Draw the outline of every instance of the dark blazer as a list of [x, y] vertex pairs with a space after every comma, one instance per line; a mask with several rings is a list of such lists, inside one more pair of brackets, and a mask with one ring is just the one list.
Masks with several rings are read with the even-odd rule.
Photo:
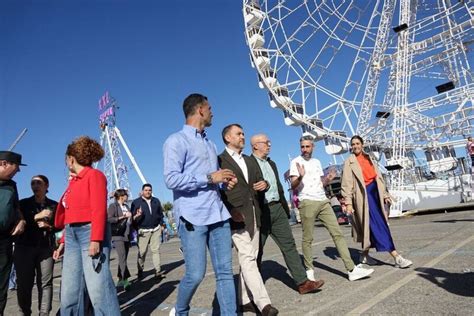
[[[107, 220], [110, 224], [114, 224], [118, 222], [119, 218], [119, 217], [123, 216], [123, 212], [121, 207], [119, 203], [117, 202], [113, 202], [115, 203], [110, 204], [107, 210], [107, 216], [108, 214]], [[130, 232], [130, 226], [129, 228], [128, 224], [125, 232], [123, 236], [112, 236], [112, 241], [129, 241], [128, 236]], [[128, 211], [129, 210], [130, 210], [128, 205], [126, 203], [125, 205]]]
[[256, 161], [248, 156], [243, 155], [248, 171], [248, 182], [246, 181], [242, 170], [225, 149], [218, 157], [219, 166], [223, 169], [229, 169], [233, 171], [237, 178], [237, 185], [231, 190], [222, 190], [221, 193], [222, 199], [227, 208], [231, 213], [236, 211], [240, 212], [244, 215], [245, 219], [243, 223], [240, 223], [230, 220], [231, 229], [244, 229], [248, 231], [253, 238], [254, 232], [254, 217], [256, 220], [256, 227], [260, 227], [260, 221], [261, 213], [260, 206], [263, 201], [264, 193], [256, 191], [252, 188], [254, 183], [264, 180], [260, 169]]
[[[267, 161], [270, 165], [273, 170], [274, 173], [276, 178], [279, 196], [279, 201], [284, 209], [288, 217], [289, 219], [290, 217], [290, 209], [289, 209], [287, 201], [285, 197], [285, 193], [282, 185], [279, 178], [279, 174], [275, 162], [273, 161], [268, 157], [267, 156]], [[251, 157], [257, 164], [259, 167], [257, 160], [252, 154]], [[261, 211], [265, 211], [263, 207]], [[269, 179], [264, 179], [267, 180]]]

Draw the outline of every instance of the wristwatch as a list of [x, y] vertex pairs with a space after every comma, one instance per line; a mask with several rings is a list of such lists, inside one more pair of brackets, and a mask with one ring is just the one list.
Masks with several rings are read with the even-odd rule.
[[212, 174], [208, 174], [207, 176], [207, 180], [208, 184], [213, 184]]

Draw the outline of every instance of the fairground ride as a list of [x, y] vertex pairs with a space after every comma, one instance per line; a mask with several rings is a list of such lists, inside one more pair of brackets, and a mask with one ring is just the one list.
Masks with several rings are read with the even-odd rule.
[[116, 124], [116, 113], [119, 108], [115, 99], [107, 92], [98, 100], [99, 120], [99, 124], [101, 132], [100, 139], [100, 143], [105, 152], [105, 157], [98, 166], [102, 169], [107, 179], [108, 191], [112, 196], [116, 189], [127, 189], [130, 201], [132, 198], [132, 192], [129, 181], [128, 174], [130, 169], [125, 163], [121, 153], [121, 147], [124, 149], [131, 163], [132, 168], [136, 171], [143, 185], [147, 182], [120, 131]]
[[326, 154], [332, 155], [335, 163], [341, 162], [349, 150], [349, 138], [356, 133], [366, 139], [365, 148], [378, 162], [386, 176], [390, 192], [395, 198], [392, 215], [400, 215], [403, 210], [459, 203], [471, 199], [471, 179], [466, 160], [454, 148], [465, 146], [465, 137], [473, 133], [474, 109], [474, 76], [471, 66], [474, 61], [474, 1], [449, 0], [295, 0], [242, 0], [246, 42], [250, 50], [250, 60], [257, 73], [259, 86], [268, 92], [270, 106], [282, 111], [285, 125], [300, 127], [304, 135], [310, 135], [317, 141], [324, 142]]

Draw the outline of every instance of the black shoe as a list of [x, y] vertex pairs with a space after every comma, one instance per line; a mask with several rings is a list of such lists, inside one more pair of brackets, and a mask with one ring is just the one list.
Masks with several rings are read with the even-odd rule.
[[262, 316], [273, 316], [278, 315], [279, 311], [274, 307], [272, 305], [268, 304], [263, 308], [261, 312]]
[[246, 304], [242, 305], [239, 306], [239, 311], [243, 313], [245, 312], [249, 312], [258, 313], [258, 309], [253, 301], [250, 302]]

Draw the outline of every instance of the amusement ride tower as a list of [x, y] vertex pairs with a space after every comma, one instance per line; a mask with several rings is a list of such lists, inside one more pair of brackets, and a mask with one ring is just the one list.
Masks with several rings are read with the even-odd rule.
[[147, 182], [116, 124], [116, 112], [118, 108], [116, 100], [110, 96], [107, 90], [104, 95], [99, 99], [98, 106], [100, 114], [99, 119], [101, 132], [100, 143], [106, 153], [102, 163], [102, 169], [107, 179], [108, 186], [107, 188], [110, 195], [117, 189], [126, 189], [129, 194], [129, 199], [133, 198], [128, 176], [129, 170], [125, 164], [121, 152], [120, 145], [122, 146], [143, 184]]

